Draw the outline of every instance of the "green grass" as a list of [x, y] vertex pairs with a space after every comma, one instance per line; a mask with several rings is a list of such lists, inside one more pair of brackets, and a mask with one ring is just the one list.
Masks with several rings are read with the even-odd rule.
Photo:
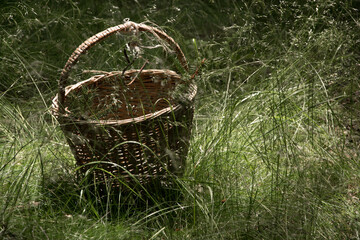
[[[267, 1], [175, 1], [79, 1], [24, 1], [0, 3], [0, 59], [0, 235], [1, 239], [360, 239], [360, 220], [359, 107], [359, 45], [359, 2], [333, 0], [271, 3]], [[124, 195], [117, 202], [88, 196], [87, 187], [77, 180], [75, 161], [56, 120], [50, 113], [51, 100], [57, 92], [57, 81], [63, 66], [73, 50], [84, 40], [105, 28], [122, 23], [126, 17], [136, 22], [148, 21], [157, 24], [179, 43], [190, 63], [190, 73], [195, 72], [202, 59], [207, 58], [195, 80], [199, 88], [185, 176], [175, 181], [180, 185], [181, 198], [166, 199], [166, 194], [149, 192], [146, 202], [138, 198]], [[80, 78], [82, 69], [123, 70], [122, 49], [117, 49], [122, 40], [114, 36], [90, 50], [74, 71], [72, 80]]]

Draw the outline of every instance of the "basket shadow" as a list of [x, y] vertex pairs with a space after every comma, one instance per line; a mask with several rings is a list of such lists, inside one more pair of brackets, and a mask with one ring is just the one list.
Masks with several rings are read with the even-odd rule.
[[58, 176], [54, 179], [45, 178], [41, 189], [45, 210], [50, 210], [53, 212], [61, 212], [85, 215], [92, 218], [100, 218], [109, 220], [109, 221], [121, 219], [143, 214], [143, 213], [171, 207], [180, 204], [184, 198], [184, 192], [181, 185], [176, 178], [166, 182], [160, 181], [152, 181], [151, 183], [126, 185], [121, 183], [115, 189], [110, 181], [106, 183], [102, 182], [94, 182], [90, 177], [72, 176], [67, 176]]

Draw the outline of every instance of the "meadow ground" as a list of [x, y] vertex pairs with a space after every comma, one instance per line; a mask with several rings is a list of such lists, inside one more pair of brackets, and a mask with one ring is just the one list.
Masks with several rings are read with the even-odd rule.
[[[242, 0], [142, 1], [9, 1], [0, 4], [0, 72], [0, 239], [360, 239], [360, 173], [359, 154], [360, 132], [360, 90], [360, 40], [359, 1], [322, 0], [318, 1], [250, 1]], [[190, 73], [195, 72], [203, 58], [207, 58], [195, 79], [198, 89], [192, 133], [185, 175], [176, 180], [180, 185], [181, 197], [171, 201], [149, 193], [151, 200], [139, 203], [123, 198], [114, 204], [83, 196], [81, 184], [75, 180], [76, 170], [75, 161], [56, 120], [50, 113], [51, 100], [57, 92], [57, 81], [63, 66], [73, 50], [88, 37], [111, 26], [121, 24], [125, 18], [138, 22], [156, 24], [178, 42], [190, 63]], [[116, 41], [108, 40], [87, 54], [72, 74], [72, 81], [81, 78], [81, 69], [91, 69], [109, 71], [123, 69], [123, 54]], [[173, 63], [154, 59], [159, 65]]]

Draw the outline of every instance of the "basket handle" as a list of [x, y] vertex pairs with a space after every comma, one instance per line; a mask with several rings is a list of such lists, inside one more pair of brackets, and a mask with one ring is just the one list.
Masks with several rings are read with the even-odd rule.
[[89, 38], [80, 45], [72, 54], [69, 58], [64, 67], [61, 73], [59, 81], [59, 90], [58, 94], [59, 112], [61, 114], [65, 113], [64, 105], [65, 95], [65, 89], [70, 72], [72, 68], [78, 61], [80, 56], [97, 43], [114, 34], [118, 32], [130, 34], [142, 31], [149, 32], [159, 38], [164, 40], [172, 47], [175, 52], [178, 59], [186, 71], [188, 71], [188, 65], [185, 57], [182, 51], [177, 43], [169, 36], [164, 32], [156, 28], [142, 24], [138, 24], [131, 21], [128, 21], [123, 24], [118, 25], [114, 27], [111, 27], [103, 31], [96, 34]]

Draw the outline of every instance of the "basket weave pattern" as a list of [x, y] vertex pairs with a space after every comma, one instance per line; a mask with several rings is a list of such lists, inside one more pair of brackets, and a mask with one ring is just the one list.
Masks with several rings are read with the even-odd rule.
[[[88, 39], [76, 49], [67, 62], [61, 75], [59, 83], [59, 93], [53, 100], [53, 112], [57, 117], [82, 174], [87, 174], [90, 168], [95, 180], [99, 182], [110, 181], [112, 187], [119, 187], [122, 183], [131, 184], [137, 182], [144, 184], [149, 183], [155, 180], [165, 181], [169, 176], [182, 174], [184, 170], [193, 116], [193, 101], [196, 94], [196, 87], [193, 83], [182, 80], [180, 75], [173, 71], [164, 69], [130, 70], [124, 72], [113, 72], [97, 75], [73, 85], [65, 87], [70, 70], [76, 63], [81, 55], [96, 43], [116, 32], [146, 31], [167, 42], [174, 50], [183, 67], [187, 69], [186, 60], [180, 48], [174, 40], [158, 29], [141, 24], [128, 22], [124, 24], [110, 28]], [[180, 101], [174, 92], [179, 85], [185, 86], [186, 91], [181, 94], [187, 99]], [[82, 100], [88, 104], [82, 104]], [[84, 105], [85, 109], [79, 109]]]

